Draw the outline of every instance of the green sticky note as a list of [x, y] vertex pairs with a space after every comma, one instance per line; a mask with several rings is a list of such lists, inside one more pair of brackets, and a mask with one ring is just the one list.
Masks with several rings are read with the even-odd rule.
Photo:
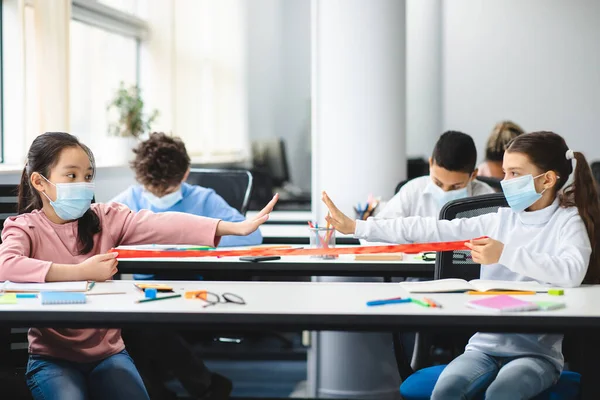
[[548, 310], [553, 310], [560, 309], [566, 307], [565, 303], [554, 302], [542, 301], [533, 302], [538, 305], [540, 309], [545, 311]]
[[17, 304], [17, 298], [16, 293], [6, 293], [0, 296], [0, 304]]

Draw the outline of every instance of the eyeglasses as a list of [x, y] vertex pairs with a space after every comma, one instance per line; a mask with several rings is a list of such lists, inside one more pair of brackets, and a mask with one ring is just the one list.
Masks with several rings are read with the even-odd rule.
[[213, 292], [204, 290], [200, 291], [193, 291], [185, 293], [185, 299], [197, 299], [205, 301], [207, 303], [203, 306], [204, 308], [208, 307], [213, 306], [220, 303], [226, 304], [227, 303], [231, 303], [239, 305], [246, 305], [245, 300], [241, 296], [231, 293], [226, 292], [221, 295]]

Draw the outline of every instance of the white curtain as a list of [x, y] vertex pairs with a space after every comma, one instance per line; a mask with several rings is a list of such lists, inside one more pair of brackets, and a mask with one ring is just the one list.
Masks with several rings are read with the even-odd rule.
[[37, 90], [36, 97], [38, 117], [37, 124], [37, 135], [46, 131], [69, 131], [69, 53], [70, 39], [69, 32], [71, 16], [71, 0], [34, 0], [33, 4], [35, 40], [35, 81]]
[[173, 84], [173, 134], [180, 136], [185, 140], [188, 151], [193, 157], [205, 157], [242, 158], [248, 155], [249, 149], [246, 97], [246, 58], [245, 49], [246, 5], [244, 0], [178, 0], [173, 2], [174, 6], [173, 21], [173, 68], [172, 72]]

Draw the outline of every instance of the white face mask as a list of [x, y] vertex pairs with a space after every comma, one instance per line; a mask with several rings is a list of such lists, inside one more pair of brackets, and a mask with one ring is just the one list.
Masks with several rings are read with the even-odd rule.
[[157, 209], [164, 210], [168, 209], [172, 207], [176, 204], [183, 199], [182, 191], [181, 187], [174, 192], [168, 194], [161, 197], [156, 196], [148, 191], [144, 190], [142, 195], [151, 205]]
[[439, 207], [443, 207], [446, 204], [451, 201], [468, 197], [468, 191], [466, 187], [459, 189], [449, 191], [445, 191], [434, 183], [433, 181], [430, 181], [427, 186], [424, 192], [429, 193], [435, 198], [438, 203]]

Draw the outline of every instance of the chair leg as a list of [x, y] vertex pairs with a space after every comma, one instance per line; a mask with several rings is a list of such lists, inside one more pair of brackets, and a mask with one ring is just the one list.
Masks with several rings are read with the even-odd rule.
[[399, 374], [402, 381], [406, 380], [410, 375], [414, 372], [408, 360], [408, 357], [404, 348], [404, 346], [400, 337], [400, 333], [393, 333], [392, 336], [393, 345], [394, 349], [394, 353], [398, 369]]

